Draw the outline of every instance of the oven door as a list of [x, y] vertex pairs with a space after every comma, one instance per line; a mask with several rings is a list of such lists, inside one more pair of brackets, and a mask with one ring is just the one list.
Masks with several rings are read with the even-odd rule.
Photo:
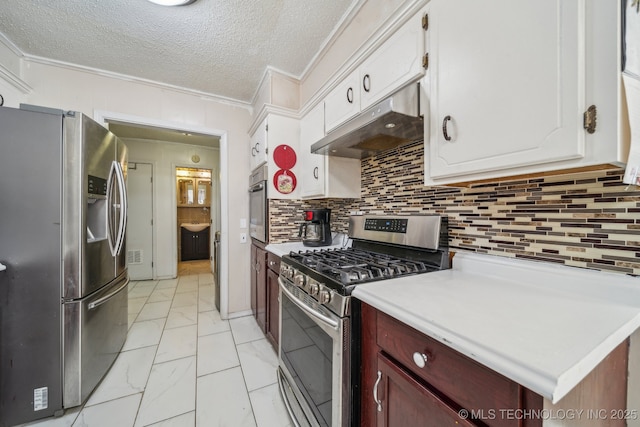
[[267, 198], [266, 194], [267, 190], [266, 181], [262, 181], [251, 186], [249, 190], [250, 226], [250, 236], [262, 242], [266, 242], [267, 232]]
[[280, 285], [280, 341], [279, 345], [280, 385], [281, 392], [290, 415], [300, 425], [323, 426], [349, 426], [349, 406], [350, 350], [349, 319], [339, 317], [323, 307], [303, 291], [281, 277], [279, 281]]

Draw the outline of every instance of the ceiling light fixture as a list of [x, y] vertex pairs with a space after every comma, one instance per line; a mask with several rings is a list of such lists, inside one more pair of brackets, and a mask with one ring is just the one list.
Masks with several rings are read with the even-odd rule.
[[190, 4], [196, 1], [197, 0], [147, 0], [149, 1], [156, 4], [164, 6], [182, 6]]

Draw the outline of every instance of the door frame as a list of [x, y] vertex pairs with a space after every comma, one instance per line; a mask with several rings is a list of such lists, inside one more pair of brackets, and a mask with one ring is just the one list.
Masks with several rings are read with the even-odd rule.
[[[229, 251], [227, 238], [229, 225], [228, 210], [228, 193], [229, 171], [228, 165], [229, 153], [227, 131], [223, 130], [156, 119], [111, 111], [94, 110], [94, 120], [108, 128], [108, 121], [116, 121], [129, 124], [155, 127], [214, 136], [220, 138], [220, 158], [219, 162], [220, 184], [220, 206], [221, 238], [220, 246], [221, 250], [220, 269], [220, 314], [223, 319], [228, 318], [228, 255]], [[154, 250], [154, 275], [156, 265], [155, 258], [158, 251]], [[157, 229], [153, 228], [154, 242]], [[155, 203], [153, 209], [155, 219]], [[177, 214], [174, 208], [174, 216]], [[177, 241], [175, 247], [177, 252]]]

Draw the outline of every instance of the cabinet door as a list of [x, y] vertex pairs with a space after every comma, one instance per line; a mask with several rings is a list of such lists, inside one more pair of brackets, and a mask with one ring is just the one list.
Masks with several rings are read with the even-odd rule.
[[267, 290], [267, 327], [266, 336], [276, 351], [278, 350], [279, 334], [279, 285], [278, 280], [279, 274], [268, 268], [266, 286]]
[[195, 252], [195, 246], [194, 244], [196, 233], [191, 232], [183, 228], [180, 229], [181, 239], [181, 261], [185, 261], [194, 260], [198, 258]]
[[195, 259], [201, 260], [205, 260], [210, 259], [210, 228], [208, 228], [199, 232], [195, 234], [195, 245], [194, 249], [196, 257]]
[[435, 0], [430, 3], [428, 30], [431, 114], [429, 173], [432, 178], [464, 175], [475, 172], [504, 169], [583, 157], [585, 150], [585, 133], [582, 127], [585, 91], [585, 2], [577, 0], [552, 0], [541, 2], [502, 0], [479, 2], [472, 0]]
[[266, 332], [267, 317], [266, 282], [267, 275], [266, 262], [267, 255], [266, 251], [260, 248], [256, 248], [256, 319], [259, 326], [263, 332]]
[[250, 139], [250, 146], [251, 158], [250, 156], [251, 164], [251, 170], [255, 169], [258, 166], [267, 161], [267, 119], [265, 119], [257, 128], [253, 134]]
[[375, 391], [376, 404], [378, 408], [377, 427], [412, 426], [433, 427], [452, 426], [471, 427], [475, 424], [460, 416], [458, 412], [447, 405], [444, 401], [407, 373], [400, 367], [383, 355], [378, 354], [378, 378]]
[[357, 115], [360, 111], [360, 90], [361, 86], [359, 73], [357, 69], [347, 77], [335, 88], [328, 94], [324, 101], [325, 115], [325, 131], [328, 133], [343, 123]]
[[300, 136], [302, 171], [302, 197], [314, 197], [323, 196], [325, 192], [325, 156], [311, 153], [311, 145], [321, 139], [325, 136], [324, 127], [324, 104], [320, 103], [307, 113], [300, 121]]
[[258, 247], [252, 243], [251, 249], [250, 274], [250, 300], [251, 310], [253, 315], [257, 320], [257, 276], [256, 271], [257, 253]]
[[[274, 114], [270, 114], [267, 118], [267, 147], [268, 169], [269, 176], [267, 184], [268, 188], [267, 197], [271, 199], [300, 199], [300, 184], [301, 164], [299, 152], [300, 150], [300, 120], [293, 118]], [[274, 157], [281, 157], [277, 154], [278, 146], [286, 145], [288, 150], [292, 150], [291, 156], [285, 156], [287, 161], [284, 166], [294, 165], [287, 168], [282, 168], [282, 164], [277, 163]], [[279, 182], [278, 177], [283, 177], [288, 175], [291, 185], [288, 189], [294, 188], [289, 192], [284, 192], [278, 191], [277, 183]]]
[[395, 92], [410, 83], [419, 80], [424, 74], [422, 59], [425, 52], [424, 42], [425, 34], [422, 25], [423, 13], [418, 13], [410, 19], [374, 52], [363, 63], [359, 69], [360, 101], [360, 107], [362, 111], [370, 106]]
[[198, 206], [209, 207], [211, 203], [211, 179], [197, 179], [196, 184], [195, 201]]
[[178, 206], [193, 206], [195, 199], [195, 180], [192, 178], [177, 177], [177, 202]]

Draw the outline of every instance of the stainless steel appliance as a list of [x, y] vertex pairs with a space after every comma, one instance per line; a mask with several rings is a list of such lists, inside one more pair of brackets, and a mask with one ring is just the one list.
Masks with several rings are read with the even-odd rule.
[[349, 234], [353, 245], [347, 248], [311, 250], [291, 253], [282, 257], [279, 281], [280, 287], [280, 311], [279, 386], [289, 413], [298, 425], [343, 427], [359, 425], [359, 377], [357, 368], [359, 361], [359, 303], [349, 296], [354, 288], [363, 283], [414, 274], [420, 274], [449, 268], [446, 218], [435, 215], [419, 216], [354, 216], [350, 218]]
[[330, 223], [330, 209], [313, 209], [309, 210], [304, 210], [304, 216], [305, 222], [299, 226], [299, 237], [301, 237], [304, 246], [310, 246], [314, 247], [331, 245], [332, 241], [332, 237]]
[[249, 227], [251, 237], [262, 242], [267, 242], [268, 232], [268, 214], [267, 191], [267, 164], [265, 163], [252, 171], [250, 178], [250, 185], [249, 189], [250, 197], [249, 203], [250, 221]]
[[127, 286], [129, 282], [126, 261], [126, 180], [127, 148], [117, 137], [83, 114], [22, 105], [20, 109], [0, 107], [0, 195], [0, 261], [7, 267], [0, 275], [0, 427], [10, 426], [61, 413], [65, 409], [82, 404], [107, 372], [124, 344], [127, 332]]

